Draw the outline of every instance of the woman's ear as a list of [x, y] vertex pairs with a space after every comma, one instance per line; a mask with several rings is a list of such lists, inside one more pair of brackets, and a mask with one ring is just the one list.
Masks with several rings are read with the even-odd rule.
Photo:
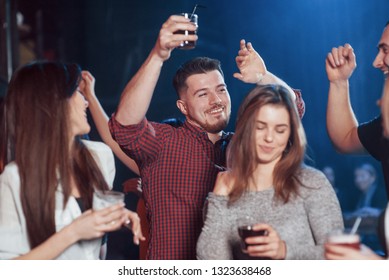
[[176, 105], [183, 115], [187, 116], [187, 107], [185, 101], [184, 101], [180, 99], [176, 101]]

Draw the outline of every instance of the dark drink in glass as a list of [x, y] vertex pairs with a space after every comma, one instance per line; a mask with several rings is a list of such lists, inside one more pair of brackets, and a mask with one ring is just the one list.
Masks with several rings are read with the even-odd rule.
[[[191, 41], [183, 40], [179, 47], [176, 48], [180, 49], [187, 50], [195, 48], [195, 41]], [[197, 14], [183, 13], [179, 15], [181, 15], [185, 17], [190, 19], [190, 21], [197, 25], [198, 25], [198, 16]], [[198, 32], [196, 31], [180, 30], [174, 33], [177, 34], [190, 35], [194, 35]]]
[[[242, 225], [244, 226], [239, 226], [238, 229], [239, 236], [241, 237], [241, 245], [242, 251], [246, 253], [247, 251], [247, 246], [250, 245], [245, 242], [245, 240], [246, 238], [256, 236], [261, 236], [268, 235], [268, 234], [267, 230], [253, 230], [253, 229], [252, 225]], [[255, 244], [250, 244], [253, 245]]]

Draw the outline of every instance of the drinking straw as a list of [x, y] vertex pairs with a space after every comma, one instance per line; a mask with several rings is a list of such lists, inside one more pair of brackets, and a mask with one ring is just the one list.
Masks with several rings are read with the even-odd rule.
[[201, 8], [207, 8], [205, 6], [197, 4], [195, 4], [195, 5], [190, 16], [190, 19], [192, 19], [192, 17], [198, 7]]
[[358, 216], [354, 223], [352, 228], [350, 232], [351, 234], [355, 234], [356, 233], [359, 226], [362, 220], [362, 217], [360, 216]]

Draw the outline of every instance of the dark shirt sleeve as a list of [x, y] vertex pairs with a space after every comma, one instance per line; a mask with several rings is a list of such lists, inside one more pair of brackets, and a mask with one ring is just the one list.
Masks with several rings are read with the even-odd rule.
[[386, 193], [389, 200], [389, 140], [384, 137], [383, 134], [381, 115], [370, 122], [361, 124], [358, 128], [358, 135], [361, 142], [365, 149], [376, 159], [381, 162], [386, 188]]
[[363, 123], [359, 125], [358, 130], [358, 136], [362, 144], [367, 151], [377, 160], [381, 161], [381, 157], [382, 153], [381, 148], [381, 143], [383, 136], [383, 132], [381, 124], [381, 116], [379, 116], [374, 119], [368, 122]]

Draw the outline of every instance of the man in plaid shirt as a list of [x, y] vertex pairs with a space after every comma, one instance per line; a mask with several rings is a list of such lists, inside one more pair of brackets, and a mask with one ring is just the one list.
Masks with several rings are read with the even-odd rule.
[[[124, 89], [117, 111], [110, 120], [110, 129], [114, 138], [125, 152], [137, 162], [141, 173], [143, 193], [146, 204], [147, 215], [150, 226], [150, 238], [147, 259], [196, 259], [196, 242], [203, 224], [202, 215], [202, 208], [207, 195], [213, 188], [218, 171], [224, 170], [226, 149], [232, 135], [223, 131], [229, 121], [231, 109], [230, 98], [218, 60], [202, 57], [190, 60], [179, 68], [173, 82], [178, 95], [177, 106], [187, 119], [182, 127], [175, 128], [167, 124], [162, 124], [148, 121], [145, 117], [164, 62], [170, 57], [171, 53], [183, 40], [196, 41], [198, 35], [186, 35], [174, 34], [178, 30], [194, 31], [197, 27], [181, 16], [173, 15], [162, 25], [157, 42], [145, 62]], [[250, 44], [242, 40], [239, 53], [236, 60], [240, 73], [234, 73], [235, 77], [247, 83], [276, 83], [284, 85], [293, 93], [285, 83], [267, 70], [262, 59]], [[303, 102], [299, 93], [296, 94], [300, 106], [303, 111]]]

